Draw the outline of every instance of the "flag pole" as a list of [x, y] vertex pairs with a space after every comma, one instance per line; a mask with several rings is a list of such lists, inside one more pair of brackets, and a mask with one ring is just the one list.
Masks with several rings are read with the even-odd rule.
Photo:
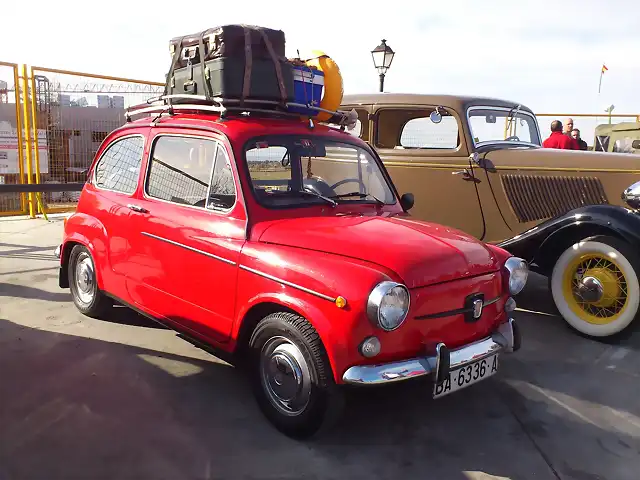
[[601, 92], [602, 77], [603, 77], [604, 70], [601, 67], [601, 72], [599, 81], [598, 94], [602, 93]]

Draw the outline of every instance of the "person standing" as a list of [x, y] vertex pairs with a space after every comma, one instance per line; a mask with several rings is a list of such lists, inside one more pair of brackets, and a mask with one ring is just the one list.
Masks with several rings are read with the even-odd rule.
[[588, 150], [588, 146], [586, 142], [580, 136], [580, 130], [576, 128], [574, 128], [571, 132], [571, 136], [578, 144], [580, 150]]
[[572, 118], [566, 118], [565, 121], [563, 133], [568, 136], [571, 136], [571, 133], [574, 127], [574, 123]]
[[551, 121], [551, 134], [543, 143], [544, 148], [566, 149], [575, 150], [579, 150], [579, 146], [576, 140], [569, 136], [563, 133], [563, 126], [562, 122], [558, 120]]

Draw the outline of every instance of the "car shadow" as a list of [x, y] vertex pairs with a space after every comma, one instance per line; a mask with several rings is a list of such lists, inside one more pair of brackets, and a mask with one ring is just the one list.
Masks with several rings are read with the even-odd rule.
[[71, 298], [69, 292], [62, 293], [52, 292], [39, 288], [30, 286], [0, 282], [0, 297], [9, 297], [39, 300], [55, 302], [68, 302]]
[[166, 326], [143, 315], [131, 309], [124, 305], [119, 304], [116, 302], [111, 309], [110, 309], [99, 319], [102, 321], [108, 322], [116, 324], [133, 326], [138, 327], [162, 329], [168, 329]]
[[[637, 440], [572, 417], [566, 418], [551, 405], [505, 383], [497, 377], [435, 402], [422, 381], [381, 389], [350, 390], [345, 414], [337, 426], [319, 438], [305, 442], [293, 441], [274, 430], [261, 414], [241, 373], [166, 333], [161, 347], [163, 351], [36, 329], [0, 319], [0, 385], [7, 394], [0, 405], [0, 461], [6, 478], [46, 478], [50, 480], [74, 478], [110, 479], [117, 478], [155, 479], [325, 478], [329, 479], [428, 478], [466, 480], [482, 473], [504, 478], [557, 479], [538, 449], [558, 449], [548, 457], [556, 471], [583, 473], [579, 478], [637, 479], [626, 474], [638, 466], [637, 457], [614, 448], [615, 440], [635, 448]], [[567, 437], [581, 440], [589, 455], [595, 447], [600, 455], [597, 468], [573, 450], [574, 456], [563, 457]], [[167, 353], [164, 349], [178, 350], [180, 354]]]

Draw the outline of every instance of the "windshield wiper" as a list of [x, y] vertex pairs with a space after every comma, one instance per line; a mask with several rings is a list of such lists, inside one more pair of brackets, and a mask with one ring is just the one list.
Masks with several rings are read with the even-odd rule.
[[337, 199], [349, 197], [353, 196], [357, 196], [360, 198], [364, 198], [369, 197], [373, 198], [376, 202], [378, 206], [382, 206], [386, 204], [373, 195], [368, 193], [352, 192], [348, 193], [336, 195], [333, 195], [332, 198], [337, 198]]
[[322, 199], [323, 200], [330, 204], [334, 207], [338, 205], [336, 201], [332, 199], [308, 190], [298, 191], [297, 190], [290, 192], [293, 193], [311, 196]]

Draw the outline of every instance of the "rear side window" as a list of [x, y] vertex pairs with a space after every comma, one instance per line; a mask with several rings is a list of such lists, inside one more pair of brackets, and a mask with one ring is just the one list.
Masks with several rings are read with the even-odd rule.
[[104, 189], [128, 194], [132, 194], [135, 190], [137, 185], [140, 169], [144, 147], [144, 138], [140, 136], [133, 136], [124, 138], [117, 140], [110, 145], [99, 160], [96, 166], [94, 176], [94, 182], [97, 187]]
[[230, 163], [223, 146], [214, 140], [195, 137], [175, 136], [161, 136], [154, 142], [148, 173], [146, 192], [149, 196], [174, 203], [212, 209], [229, 209], [235, 202], [235, 186]]

